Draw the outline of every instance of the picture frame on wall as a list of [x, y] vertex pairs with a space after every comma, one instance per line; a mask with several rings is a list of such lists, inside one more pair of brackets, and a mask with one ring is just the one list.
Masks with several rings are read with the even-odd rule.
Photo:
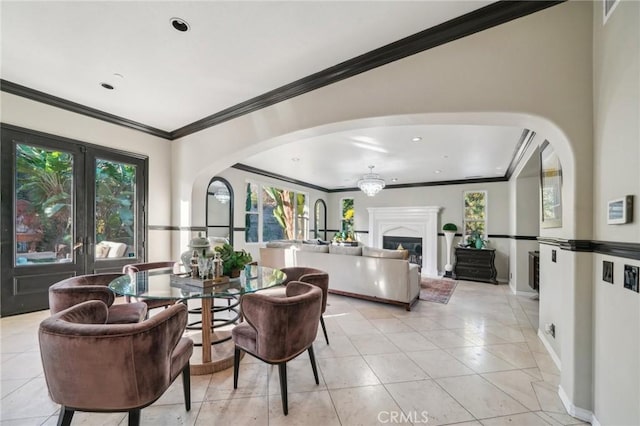
[[640, 292], [639, 283], [639, 266], [628, 265], [624, 264], [624, 288], [626, 288], [636, 292]]
[[558, 156], [547, 140], [540, 146], [540, 153], [541, 207], [541, 227], [546, 228], [553, 228], [562, 227], [562, 167]]
[[624, 197], [611, 200], [607, 203], [607, 224], [622, 224], [631, 223], [633, 216], [633, 195], [628, 195]]

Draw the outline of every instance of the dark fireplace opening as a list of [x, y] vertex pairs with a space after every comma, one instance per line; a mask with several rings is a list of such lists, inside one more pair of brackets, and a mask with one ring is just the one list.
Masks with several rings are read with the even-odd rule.
[[400, 246], [409, 251], [409, 262], [422, 266], [422, 238], [412, 237], [388, 236], [383, 236], [383, 248], [388, 249], [397, 250]]

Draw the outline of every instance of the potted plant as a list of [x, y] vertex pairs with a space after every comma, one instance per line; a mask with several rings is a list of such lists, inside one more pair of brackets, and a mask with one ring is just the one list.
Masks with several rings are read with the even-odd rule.
[[223, 263], [223, 274], [233, 278], [239, 276], [242, 269], [248, 264], [252, 262], [252, 255], [244, 250], [236, 251], [230, 244], [226, 243], [221, 246], [215, 247], [215, 251], [219, 253]]
[[452, 223], [446, 223], [442, 228], [446, 239], [447, 261], [445, 267], [445, 276], [450, 277], [452, 273], [453, 268], [451, 262], [451, 250], [453, 239], [457, 230], [457, 226]]

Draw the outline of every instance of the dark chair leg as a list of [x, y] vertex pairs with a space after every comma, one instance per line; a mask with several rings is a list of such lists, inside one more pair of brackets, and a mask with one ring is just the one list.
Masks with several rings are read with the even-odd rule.
[[313, 346], [311, 345], [308, 349], [309, 356], [313, 371], [316, 384], [319, 385], [319, 380], [318, 375], [317, 368]]
[[288, 408], [287, 385], [286, 362], [284, 363], [278, 364], [279, 370], [279, 374], [281, 393], [282, 403], [284, 415], [288, 415]]
[[328, 337], [324, 320], [322, 316], [321, 315], [320, 320], [321, 324], [325, 338], [327, 345], [329, 345], [329, 342]]
[[129, 411], [128, 418], [128, 426], [139, 426], [140, 422], [140, 419], [141, 409], [134, 409]]
[[183, 369], [182, 372], [183, 385], [183, 389], [185, 404], [186, 411], [190, 411], [191, 407], [191, 403], [190, 380], [190, 364], [188, 361], [186, 365]]
[[64, 406], [61, 406], [60, 411], [60, 412], [57, 424], [59, 426], [69, 426], [71, 423], [72, 418], [74, 414], [74, 411]]
[[237, 346], [235, 346], [234, 355], [234, 389], [237, 389], [239, 372], [239, 369], [241, 349]]

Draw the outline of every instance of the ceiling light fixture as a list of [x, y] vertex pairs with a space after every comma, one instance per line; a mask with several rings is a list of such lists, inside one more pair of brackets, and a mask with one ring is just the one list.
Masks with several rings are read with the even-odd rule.
[[114, 86], [108, 83], [103, 82], [99, 84], [102, 85], [100, 86], [108, 90], [114, 90]]
[[301, 159], [297, 157], [293, 157], [291, 160], [294, 162], [299, 162], [300, 160]]
[[397, 182], [398, 180], [398, 178], [392, 178], [391, 181], [393, 182]]
[[369, 166], [370, 172], [362, 177], [357, 183], [358, 188], [363, 191], [366, 195], [371, 197], [376, 195], [379, 192], [385, 187], [385, 183], [383, 179], [381, 179], [379, 175], [373, 173], [373, 169], [375, 166], [371, 165]]
[[185, 32], [189, 31], [190, 27], [188, 23], [184, 20], [180, 18], [175, 17], [170, 20], [172, 27], [176, 30], [181, 32]]
[[441, 173], [441, 170], [435, 170], [434, 173], [439, 174]]
[[414, 142], [418, 142], [422, 140], [422, 137], [413, 137], [412, 140]]
[[220, 188], [219, 190], [215, 192], [214, 196], [220, 203], [225, 204], [230, 201], [230, 194], [227, 188]]

